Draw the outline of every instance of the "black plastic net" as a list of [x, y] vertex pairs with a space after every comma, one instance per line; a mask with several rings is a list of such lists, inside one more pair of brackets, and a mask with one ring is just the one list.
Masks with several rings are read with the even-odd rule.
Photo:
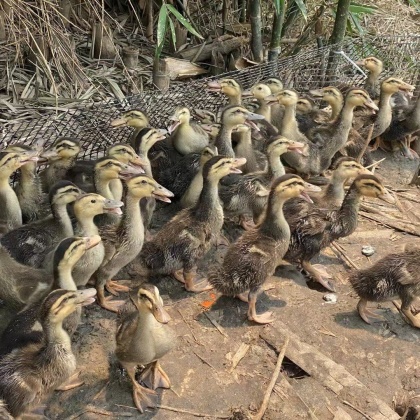
[[[146, 91], [138, 95], [127, 97], [124, 101], [110, 100], [44, 116], [40, 118], [7, 125], [3, 128], [1, 144], [9, 144], [19, 142], [48, 146], [59, 137], [66, 136], [77, 137], [81, 142], [83, 158], [94, 159], [102, 155], [108, 146], [118, 142], [123, 142], [130, 136], [131, 128], [112, 128], [109, 123], [123, 112], [133, 108], [141, 109], [149, 116], [151, 126], [167, 127], [169, 117], [178, 106], [187, 106], [191, 109], [198, 108], [216, 111], [224, 104], [225, 99], [222, 95], [206, 90], [206, 83], [213, 78], [207, 78], [189, 82], [173, 84], [164, 94], [158, 91]], [[306, 50], [288, 58], [280, 58], [277, 62], [267, 63], [242, 70], [218, 75], [217, 79], [233, 77], [246, 89], [258, 82], [270, 77], [279, 77], [286, 86], [303, 92], [324, 86], [340, 83], [353, 86], [362, 86], [366, 77], [353, 62], [368, 56], [376, 56], [384, 62], [384, 69], [381, 79], [393, 74], [409, 83], [418, 84], [420, 69], [420, 36], [410, 35], [408, 36], [388, 36], [359, 38], [345, 41], [342, 45], [334, 45], [326, 47]]]

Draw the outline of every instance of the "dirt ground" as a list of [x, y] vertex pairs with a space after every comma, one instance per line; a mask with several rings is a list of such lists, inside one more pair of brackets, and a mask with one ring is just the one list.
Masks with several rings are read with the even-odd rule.
[[[244, 419], [258, 410], [276, 364], [277, 351], [259, 336], [265, 333], [278, 331], [284, 325], [305, 343], [309, 344], [345, 369], [391, 408], [396, 395], [414, 396], [420, 394], [419, 331], [406, 324], [392, 303], [379, 305], [387, 321], [371, 325], [365, 324], [355, 311], [357, 298], [346, 281], [350, 268], [328, 247], [316, 262], [324, 263], [333, 276], [337, 289], [337, 303], [328, 303], [322, 298], [327, 292], [315, 286], [293, 267], [278, 269], [258, 301], [257, 310], [261, 312], [268, 310], [274, 311], [276, 321], [270, 326], [261, 326], [249, 323], [246, 318], [247, 305], [239, 300], [217, 296], [210, 292], [192, 294], [185, 291], [180, 284], [170, 277], [155, 279], [172, 319], [171, 325], [179, 337], [175, 349], [161, 361], [173, 384], [172, 390], [159, 391], [159, 404], [167, 408], [151, 409], [141, 417], [134, 407], [129, 380], [119, 366], [114, 354], [114, 343], [116, 315], [93, 305], [84, 309], [83, 323], [74, 337], [74, 348], [85, 385], [71, 391], [57, 392], [49, 402], [45, 414], [47, 419], [123, 419], [128, 417], [160, 420], [167, 419], [191, 419], [195, 417]], [[370, 401], [359, 401], [351, 407], [346, 403], [343, 394], [337, 395], [317, 377], [309, 375], [286, 358], [280, 376], [272, 394], [264, 419], [319, 419], [326, 420], [382, 418], [363, 414], [364, 406]], [[386, 227], [360, 216], [359, 225], [354, 234], [339, 241], [347, 256], [360, 267], [367, 267], [380, 258], [408, 242], [419, 241], [418, 237]], [[376, 172], [390, 186], [420, 200], [420, 190], [407, 186], [418, 163], [402, 158], [393, 158], [379, 151], [374, 158], [388, 157]], [[222, 260], [226, 248], [220, 247], [201, 263], [201, 271], [204, 275], [208, 266]], [[420, 216], [419, 203], [399, 199], [407, 212], [416, 212]], [[242, 360], [232, 370], [232, 359], [240, 347], [247, 350]], [[155, 218], [156, 226], [161, 224], [171, 212], [166, 208], [158, 211]], [[372, 245], [377, 252], [369, 259], [361, 254], [362, 245]], [[230, 239], [237, 237], [241, 230], [234, 228], [226, 232]], [[387, 205], [384, 209], [394, 214], [399, 211]], [[3, 311], [2, 324], [8, 319]], [[215, 304], [207, 308], [213, 299]]]

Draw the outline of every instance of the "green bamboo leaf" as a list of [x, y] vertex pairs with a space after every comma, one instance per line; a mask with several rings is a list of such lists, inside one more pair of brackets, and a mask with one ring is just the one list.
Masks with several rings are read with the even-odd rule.
[[168, 9], [166, 4], [163, 4], [159, 12], [157, 27], [157, 42], [158, 46], [162, 44], [163, 44], [164, 41], [167, 28]]
[[377, 7], [373, 6], [367, 6], [354, 3], [351, 3], [349, 9], [350, 13], [359, 14], [364, 14], [362, 13], [369, 14], [374, 14], [377, 9]]
[[184, 27], [192, 34], [201, 39], [203, 39], [203, 38], [193, 27], [172, 5], [168, 4], [166, 4], [166, 5], [168, 9]]
[[171, 18], [168, 18], [169, 22], [171, 33], [173, 44], [176, 51], [176, 34], [174, 24]]
[[355, 14], [351, 13], [349, 15], [352, 22], [357, 31], [361, 34], [365, 33], [360, 23], [359, 17]]
[[306, 6], [303, 0], [294, 0], [299, 9], [301, 14], [305, 21], [307, 20], [307, 11]]

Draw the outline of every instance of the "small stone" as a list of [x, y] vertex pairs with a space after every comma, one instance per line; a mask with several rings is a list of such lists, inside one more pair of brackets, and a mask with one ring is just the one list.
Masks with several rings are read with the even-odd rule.
[[328, 293], [323, 296], [323, 299], [328, 303], [329, 303], [333, 304], [337, 302], [337, 295], [333, 293]]
[[368, 245], [364, 246], [362, 246], [362, 254], [368, 257], [373, 255], [376, 251], [372, 246]]

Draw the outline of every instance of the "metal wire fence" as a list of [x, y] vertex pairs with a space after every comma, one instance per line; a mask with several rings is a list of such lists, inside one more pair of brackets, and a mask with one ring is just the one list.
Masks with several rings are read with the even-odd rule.
[[[82, 157], [94, 159], [103, 154], [108, 146], [117, 142], [123, 142], [130, 136], [131, 128], [116, 129], [110, 128], [110, 121], [129, 109], [137, 108], [149, 115], [151, 125], [157, 127], [165, 127], [170, 116], [176, 107], [185, 105], [191, 109], [200, 107], [215, 112], [226, 102], [222, 95], [206, 90], [206, 83], [213, 78], [207, 78], [185, 83], [173, 84], [167, 92], [146, 91], [138, 95], [127, 97], [124, 101], [112, 100], [87, 105], [80, 108], [43, 116], [40, 118], [7, 125], [3, 129], [1, 144], [21, 142], [47, 146], [63, 135], [79, 138], [82, 148]], [[370, 37], [346, 40], [343, 44], [305, 50], [291, 57], [281, 58], [276, 62], [263, 64], [242, 70], [218, 75], [217, 79], [229, 77], [235, 78], [245, 89], [260, 81], [270, 77], [278, 77], [283, 81], [284, 85], [302, 92], [321, 87], [341, 83], [354, 86], [362, 86], [366, 77], [352, 62], [368, 56], [376, 56], [384, 62], [384, 69], [381, 79], [391, 75], [397, 76], [409, 83], [417, 83], [420, 72], [420, 34], [419, 35], [393, 36]], [[332, 57], [334, 66], [329, 68]]]

